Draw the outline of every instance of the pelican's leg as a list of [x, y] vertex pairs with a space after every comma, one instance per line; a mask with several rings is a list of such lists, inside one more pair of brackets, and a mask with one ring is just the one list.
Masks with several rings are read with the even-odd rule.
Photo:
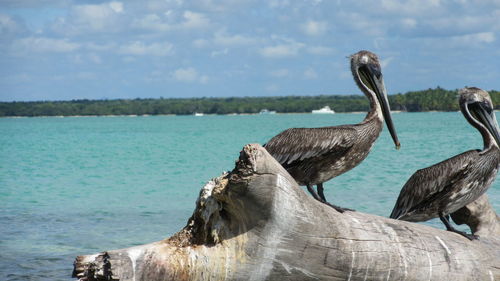
[[440, 220], [443, 222], [446, 227], [448, 231], [454, 232], [463, 236], [469, 239], [470, 240], [478, 239], [478, 236], [472, 234], [468, 234], [464, 232], [458, 230], [453, 227], [449, 221], [449, 215], [446, 215], [446, 216], [442, 213], [440, 213], [439, 216]]
[[321, 202], [324, 202], [312, 187], [312, 185], [308, 184], [306, 185], [307, 189], [312, 196], [317, 200]]
[[317, 190], [320, 197], [324, 202], [328, 202], [327, 201], [324, 195], [324, 191], [323, 184], [321, 183], [317, 185]]
[[346, 208], [345, 208], [335, 205], [332, 204], [327, 201], [324, 195], [324, 192], [323, 183], [319, 183], [321, 184], [317, 184], [317, 189], [319, 196], [321, 200], [320, 201], [325, 204], [333, 208], [339, 212], [342, 213], [346, 211], [354, 211], [354, 210]]

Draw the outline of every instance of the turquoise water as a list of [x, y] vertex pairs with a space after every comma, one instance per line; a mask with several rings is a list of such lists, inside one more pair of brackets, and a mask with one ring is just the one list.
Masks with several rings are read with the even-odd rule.
[[[289, 127], [314, 127], [360, 122], [365, 114], [312, 115], [308, 114], [272, 115], [221, 116], [82, 117], [62, 118], [0, 118], [0, 275], [2, 280], [70, 280], [73, 259], [78, 255], [148, 243], [165, 238], [182, 228], [193, 211], [198, 193], [203, 184], [223, 171], [232, 169], [242, 147], [249, 142], [264, 143], [274, 135]], [[326, 197], [339, 205], [374, 214], [388, 216], [402, 186], [413, 172], [467, 150], [482, 147], [480, 135], [468, 125], [460, 113], [402, 113], [392, 115], [403, 147], [396, 151], [386, 128], [367, 159], [355, 169], [326, 183]], [[488, 192], [495, 209], [500, 212], [500, 186], [497, 180]], [[442, 228], [440, 223], [432, 220], [429, 224]]]

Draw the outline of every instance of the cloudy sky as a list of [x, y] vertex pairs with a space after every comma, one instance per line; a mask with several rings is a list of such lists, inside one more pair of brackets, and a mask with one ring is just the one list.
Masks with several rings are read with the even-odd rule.
[[383, 0], [379, 1], [365, 0], [350, 1], [336, 0], [153, 0], [131, 1], [21, 0], [0, 0], [0, 101], [15, 101], [120, 98], [307, 95], [326, 94], [359, 94], [350, 74], [347, 56], [361, 49], [371, 50], [381, 57], [386, 85], [390, 94], [439, 86], [449, 89], [459, 88], [467, 85], [500, 90], [500, 0]]

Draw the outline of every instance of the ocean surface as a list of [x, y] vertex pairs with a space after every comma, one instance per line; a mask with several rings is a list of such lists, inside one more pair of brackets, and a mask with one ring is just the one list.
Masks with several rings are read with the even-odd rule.
[[[264, 143], [282, 130], [292, 127], [317, 127], [361, 122], [365, 114], [314, 115], [310, 114], [275, 114], [277, 115], [193, 116], [97, 117], [41, 118], [0, 118], [0, 280], [71, 280], [72, 264], [75, 256], [148, 243], [166, 238], [182, 228], [193, 211], [200, 188], [210, 179], [232, 169], [242, 147], [248, 143]], [[418, 169], [423, 168], [470, 149], [482, 148], [482, 140], [478, 132], [467, 123], [460, 113], [402, 113], [392, 114], [402, 147], [396, 151], [386, 127], [366, 160], [349, 172], [325, 183], [325, 197], [338, 205], [377, 215], [388, 216], [404, 183]], [[500, 212], [500, 180], [487, 191], [496, 210]], [[437, 219], [426, 223], [436, 227], [444, 228]]]

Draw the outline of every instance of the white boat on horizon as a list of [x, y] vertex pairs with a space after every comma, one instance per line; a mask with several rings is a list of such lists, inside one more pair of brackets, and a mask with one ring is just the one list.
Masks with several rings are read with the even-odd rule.
[[276, 111], [271, 111], [266, 109], [262, 109], [259, 113], [260, 114], [276, 114]]
[[328, 106], [324, 106], [323, 108], [316, 110], [312, 110], [311, 114], [333, 114], [336, 112], [333, 110]]
[[195, 111], [194, 116], [204, 116], [204, 113], [200, 113], [196, 112]]

